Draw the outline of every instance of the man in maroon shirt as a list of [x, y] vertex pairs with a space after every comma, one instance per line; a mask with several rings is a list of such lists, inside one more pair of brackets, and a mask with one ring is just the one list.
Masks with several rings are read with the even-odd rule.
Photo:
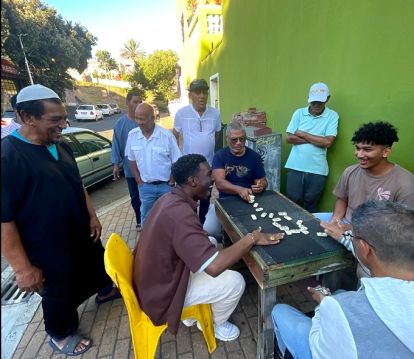
[[226, 269], [235, 263], [255, 245], [275, 245], [283, 238], [283, 233], [266, 234], [256, 230], [248, 234], [230, 247], [219, 250], [210, 241], [200, 222], [196, 212], [198, 200], [208, 198], [210, 188], [212, 184], [211, 169], [205, 158], [197, 154], [192, 154], [181, 157], [173, 164], [172, 174], [177, 186], [157, 201], [151, 211], [134, 252], [133, 285], [141, 306], [155, 325], [168, 324], [168, 330], [173, 334], [177, 333], [183, 306], [205, 303], [211, 303], [216, 338], [225, 341], [235, 340], [240, 334], [239, 328], [227, 321], [236, 307], [245, 288], [245, 282], [240, 273]]

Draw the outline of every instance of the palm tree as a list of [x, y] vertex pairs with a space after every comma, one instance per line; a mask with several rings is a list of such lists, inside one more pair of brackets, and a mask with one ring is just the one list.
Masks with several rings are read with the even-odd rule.
[[138, 58], [139, 56], [144, 54], [143, 51], [139, 50], [139, 47], [140, 43], [133, 39], [129, 39], [123, 46], [124, 46], [120, 51], [120, 55], [122, 59], [132, 60], [134, 63]]

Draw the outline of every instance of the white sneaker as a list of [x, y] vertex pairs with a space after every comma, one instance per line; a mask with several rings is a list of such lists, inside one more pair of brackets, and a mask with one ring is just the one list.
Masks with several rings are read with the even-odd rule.
[[195, 325], [196, 323], [196, 321], [198, 326], [198, 322], [195, 319], [185, 319], [181, 321], [183, 322], [182, 323], [187, 327], [191, 327]]
[[[222, 341], [231, 341], [237, 339], [240, 334], [240, 332], [239, 328], [235, 325], [227, 321], [219, 325], [214, 323], [215, 337], [218, 339]], [[199, 323], [197, 321], [197, 328], [201, 331], [203, 330], [202, 329]]]

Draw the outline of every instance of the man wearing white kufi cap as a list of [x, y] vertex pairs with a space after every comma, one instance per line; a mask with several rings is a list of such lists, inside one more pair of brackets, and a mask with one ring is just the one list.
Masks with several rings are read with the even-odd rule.
[[17, 94], [17, 110], [23, 123], [22, 127], [2, 140], [1, 148], [2, 166], [2, 221], [1, 230], [2, 252], [16, 274], [17, 285], [24, 291], [37, 292], [42, 296], [42, 305], [46, 332], [51, 336], [50, 343], [53, 349], [67, 355], [80, 355], [92, 346], [92, 341], [76, 333], [78, 326], [78, 317], [77, 306], [98, 291], [97, 304], [119, 296], [105, 272], [103, 261], [103, 247], [100, 241], [101, 225], [82, 183], [74, 156], [69, 146], [62, 141], [62, 132], [66, 125], [67, 113], [59, 96], [52, 90], [42, 85], [36, 84], [24, 88]]

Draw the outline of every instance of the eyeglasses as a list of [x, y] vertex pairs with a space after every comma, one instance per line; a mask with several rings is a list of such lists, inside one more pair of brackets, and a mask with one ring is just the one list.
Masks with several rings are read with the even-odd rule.
[[236, 144], [237, 142], [244, 143], [246, 141], [246, 137], [237, 137], [235, 138], [229, 138], [229, 139], [232, 144]]

